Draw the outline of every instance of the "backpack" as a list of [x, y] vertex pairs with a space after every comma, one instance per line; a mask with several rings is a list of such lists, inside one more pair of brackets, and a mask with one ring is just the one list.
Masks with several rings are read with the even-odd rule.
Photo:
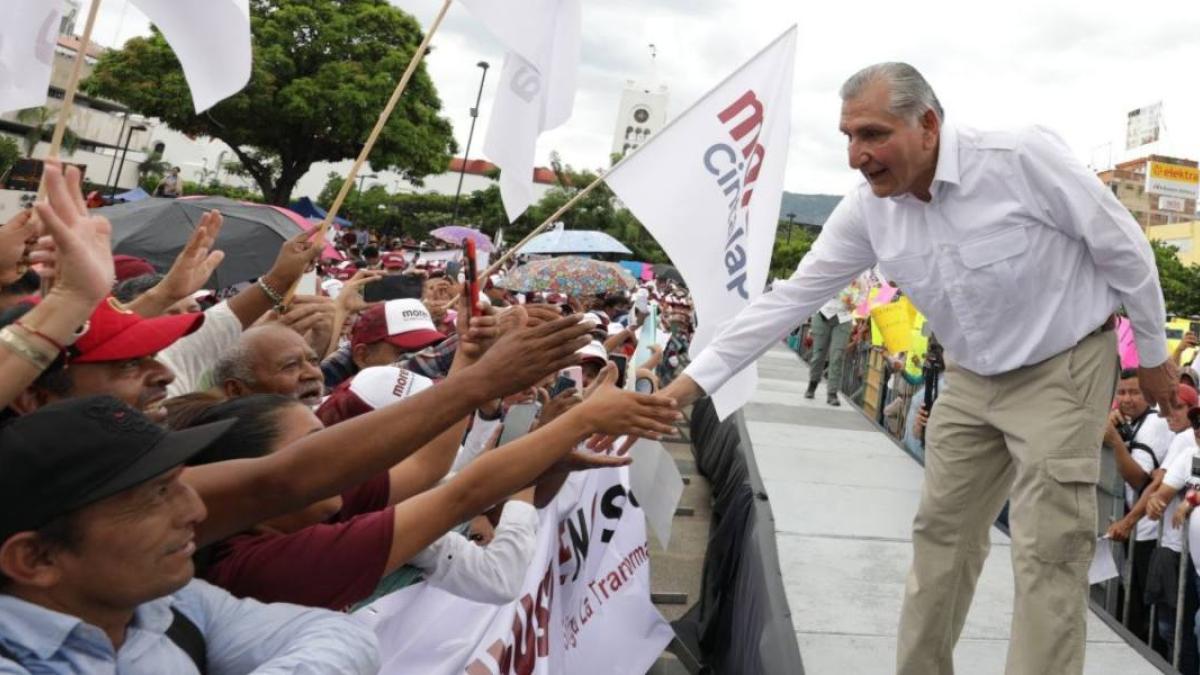
[[[200, 675], [206, 675], [207, 669], [206, 643], [204, 635], [196, 625], [176, 608], [172, 607], [173, 620], [165, 634], [175, 645], [185, 652], [195, 665]], [[0, 657], [20, 664], [21, 660], [1, 643], [0, 646]]]

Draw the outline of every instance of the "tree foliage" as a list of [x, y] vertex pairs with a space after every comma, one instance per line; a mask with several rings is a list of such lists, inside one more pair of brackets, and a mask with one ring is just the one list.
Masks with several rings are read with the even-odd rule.
[[[105, 53], [84, 86], [90, 95], [118, 100], [139, 113], [159, 118], [186, 135], [214, 137], [226, 142], [271, 203], [286, 204], [295, 185], [315, 161], [337, 161], [355, 157], [423, 36], [419, 25], [411, 16], [383, 0], [250, 0], [254, 59], [250, 83], [240, 92], [197, 116], [179, 62], [157, 29], [148, 36], [131, 38], [121, 49]], [[440, 116], [441, 102], [423, 63], [417, 70], [369, 157], [373, 168], [395, 170], [416, 183], [426, 175], [443, 172], [456, 148], [448, 119]]]
[[[791, 226], [785, 221], [781, 221], [776, 232], [776, 238], [772, 254], [769, 278], [789, 278], [795, 271], [801, 259], [810, 249], [816, 237], [805, 227]], [[789, 226], [793, 228], [789, 236], [788, 230]]]
[[17, 160], [21, 158], [21, 149], [17, 142], [12, 138], [6, 135], [0, 135], [0, 183]]
[[1200, 316], [1200, 265], [1184, 265], [1176, 256], [1178, 249], [1174, 246], [1152, 239], [1150, 243], [1155, 255], [1160, 280], [1168, 313], [1179, 316]]
[[[42, 141], [50, 143], [57, 122], [59, 109], [42, 106], [20, 110], [17, 114], [18, 121], [29, 126], [28, 130], [23, 140], [25, 156], [31, 158], [38, 143]], [[61, 146], [61, 151], [67, 155], [72, 155], [80, 144], [80, 137], [68, 126], [64, 130]]]

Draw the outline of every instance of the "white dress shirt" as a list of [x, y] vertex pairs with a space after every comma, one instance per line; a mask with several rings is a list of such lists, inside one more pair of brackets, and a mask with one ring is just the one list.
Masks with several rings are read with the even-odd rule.
[[994, 375], [1043, 361], [1074, 346], [1123, 303], [1131, 319], [1142, 365], [1155, 366], [1166, 360], [1165, 308], [1152, 249], [1130, 213], [1052, 132], [1036, 127], [1014, 132], [984, 132], [943, 124], [930, 203], [908, 195], [877, 199], [863, 182], [842, 199], [792, 277], [756, 299], [691, 363], [686, 372], [708, 393], [753, 361], [866, 268], [878, 263], [882, 275], [900, 287], [922, 312], [951, 360], [980, 375]]
[[241, 321], [229, 307], [227, 301], [223, 301], [204, 312], [204, 323], [193, 333], [183, 337], [160, 352], [157, 358], [171, 369], [176, 378], [167, 388], [167, 397], [174, 397], [200, 390], [205, 375], [224, 353], [236, 346], [243, 331]]

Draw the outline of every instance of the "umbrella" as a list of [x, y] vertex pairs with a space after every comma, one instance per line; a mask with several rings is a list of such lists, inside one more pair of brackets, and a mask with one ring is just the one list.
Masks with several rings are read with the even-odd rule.
[[105, 216], [113, 225], [113, 252], [144, 258], [161, 271], [167, 271], [194, 231], [194, 226], [207, 211], [217, 209], [224, 215], [224, 225], [214, 247], [225, 252], [225, 257], [205, 286], [211, 289], [220, 289], [261, 276], [272, 266], [284, 241], [304, 231], [296, 221], [272, 207], [215, 197], [169, 199], [153, 197], [131, 203], [96, 209], [95, 214]]
[[118, 194], [112, 198], [114, 202], [131, 202], [138, 201], [151, 197], [148, 193], [139, 186], [129, 191]]
[[550, 254], [571, 253], [580, 254], [617, 253], [629, 255], [633, 253], [613, 237], [604, 232], [584, 230], [560, 230], [547, 232], [537, 236], [519, 250], [523, 254]]
[[511, 271], [500, 281], [499, 286], [516, 292], [555, 292], [578, 298], [613, 291], [630, 289], [635, 286], [635, 281], [629, 273], [616, 264], [577, 257], [568, 256], [530, 262]]
[[477, 250], [489, 252], [494, 250], [493, 243], [487, 235], [478, 230], [463, 226], [446, 226], [431, 231], [430, 235], [446, 242], [456, 245], [462, 245], [464, 239], [471, 239], [475, 241]]
[[661, 278], [677, 282], [686, 286], [686, 284], [680, 272], [673, 266], [665, 264], [655, 264], [653, 267], [653, 272], [656, 278]]
[[[273, 209], [286, 216], [304, 230], [309, 231], [318, 226], [322, 221], [304, 217], [300, 214], [290, 209], [278, 206], [270, 205], [269, 208]], [[341, 261], [345, 257], [338, 251], [337, 251], [329, 241], [335, 234], [332, 225], [330, 231], [326, 233], [326, 244], [321, 256], [322, 259], [331, 259]]]

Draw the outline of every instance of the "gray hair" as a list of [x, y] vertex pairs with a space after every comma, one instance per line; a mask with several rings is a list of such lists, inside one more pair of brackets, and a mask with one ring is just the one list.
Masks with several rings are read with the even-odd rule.
[[232, 379], [253, 387], [256, 383], [251, 365], [252, 352], [243, 341], [224, 351], [218, 359], [212, 369], [212, 382], [217, 387], [223, 387], [225, 383]]
[[904, 62], [884, 62], [868, 66], [859, 71], [846, 80], [839, 91], [843, 101], [858, 97], [868, 85], [881, 80], [889, 85], [890, 103], [890, 113], [916, 122], [927, 110], [933, 110], [939, 121], [944, 119], [943, 109], [932, 88], [916, 68]]

